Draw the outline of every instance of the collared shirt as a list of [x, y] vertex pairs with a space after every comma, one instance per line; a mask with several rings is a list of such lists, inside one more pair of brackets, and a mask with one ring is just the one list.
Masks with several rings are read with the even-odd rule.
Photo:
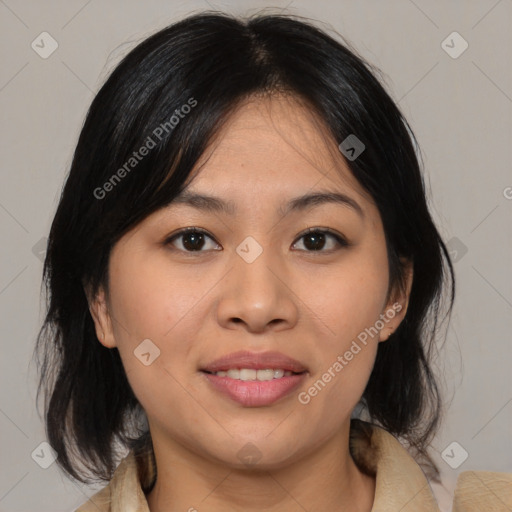
[[[426, 477], [421, 468], [396, 438], [382, 428], [365, 424], [370, 436], [361, 435], [351, 426], [351, 452], [355, 462], [375, 475], [376, 483], [372, 512], [439, 512], [438, 506]], [[117, 468], [109, 484], [94, 495], [75, 512], [150, 512], [144, 489], [150, 489], [156, 478], [156, 472], [149, 456], [138, 462], [134, 454], [131, 450]], [[455, 492], [453, 512], [512, 512], [512, 474], [468, 471], [459, 476]]]

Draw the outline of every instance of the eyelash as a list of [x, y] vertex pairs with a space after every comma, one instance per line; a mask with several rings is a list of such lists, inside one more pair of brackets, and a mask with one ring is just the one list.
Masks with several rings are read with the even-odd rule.
[[[320, 254], [324, 253], [329, 254], [342, 248], [345, 248], [351, 245], [342, 235], [328, 228], [321, 228], [318, 227], [314, 228], [309, 228], [300, 235], [293, 244], [294, 245], [300, 240], [311, 233], [327, 235], [335, 239], [339, 247], [334, 249], [313, 251], [303, 250], [300, 251], [312, 254]], [[187, 234], [193, 233], [202, 234], [215, 241], [213, 237], [204, 229], [196, 227], [188, 227], [183, 229], [169, 237], [164, 242], [165, 246], [171, 245], [173, 241]], [[209, 252], [204, 250], [194, 251], [189, 251], [175, 248], [177, 250], [189, 254]]]

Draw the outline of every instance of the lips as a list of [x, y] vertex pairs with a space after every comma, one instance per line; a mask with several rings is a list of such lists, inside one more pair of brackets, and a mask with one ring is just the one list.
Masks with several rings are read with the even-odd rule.
[[[210, 389], [245, 407], [261, 407], [268, 406], [289, 395], [301, 385], [307, 376], [308, 370], [298, 361], [278, 352], [271, 352], [253, 353], [245, 351], [230, 354], [214, 361], [200, 369], [210, 386]], [[227, 376], [235, 369], [249, 370], [258, 370], [279, 369], [277, 376], [270, 380], [238, 380]]]
[[261, 370], [272, 368], [281, 369], [295, 373], [302, 373], [307, 371], [307, 368], [298, 361], [283, 354], [278, 352], [272, 351], [257, 353], [246, 351], [239, 351], [220, 358], [215, 360], [201, 368], [202, 372], [213, 373], [220, 371], [227, 371], [231, 369], [240, 369], [244, 368], [248, 369]]
[[244, 381], [232, 379], [228, 377], [220, 377], [214, 374], [207, 373], [203, 373], [212, 390], [229, 399], [230, 401], [235, 402], [245, 407], [262, 407], [271, 405], [280, 400], [290, 396], [296, 389], [302, 385], [306, 378], [307, 373], [294, 374], [269, 381]]

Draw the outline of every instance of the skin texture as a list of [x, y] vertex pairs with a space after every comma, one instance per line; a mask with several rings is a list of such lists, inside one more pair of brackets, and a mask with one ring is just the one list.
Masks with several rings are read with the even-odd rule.
[[[404, 317], [412, 278], [409, 273], [405, 291], [390, 290], [384, 231], [378, 210], [351, 173], [336, 143], [314, 115], [290, 97], [275, 94], [272, 98], [254, 97], [242, 104], [228, 120], [194, 170], [187, 190], [216, 196], [233, 202], [237, 214], [201, 210], [185, 205], [173, 205], [155, 212], [124, 236], [112, 249], [109, 267], [109, 296], [102, 289], [89, 302], [100, 343], [119, 350], [128, 379], [148, 418], [156, 456], [158, 479], [147, 499], [152, 512], [185, 510], [304, 511], [370, 511], [376, 486], [373, 479], [360, 472], [350, 456], [348, 445], [350, 415], [364, 391], [374, 363], [378, 343], [386, 340]], [[266, 407], [244, 407], [214, 390], [198, 368], [220, 357], [240, 350], [279, 351], [301, 362], [309, 370], [303, 386], [297, 391]], [[402, 309], [307, 405], [299, 403], [298, 393], [308, 389], [350, 348], [352, 341], [398, 301]], [[363, 215], [347, 205], [326, 203], [282, 217], [277, 209], [289, 199], [318, 190], [341, 192], [357, 202]], [[328, 235], [316, 251], [307, 246], [302, 232], [309, 227], [330, 228], [346, 238], [350, 245], [344, 248]], [[166, 244], [170, 235], [190, 225], [209, 232], [200, 250], [186, 252], [184, 236]], [[142, 365], [133, 350], [148, 337], [162, 351], [150, 366]], [[235, 250], [247, 236], [252, 236], [264, 250], [253, 263], [246, 263]], [[262, 455], [256, 466], [246, 467], [237, 454], [250, 441]]]

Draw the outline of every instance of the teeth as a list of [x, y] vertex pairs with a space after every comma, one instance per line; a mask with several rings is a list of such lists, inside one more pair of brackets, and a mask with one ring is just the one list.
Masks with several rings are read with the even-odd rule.
[[239, 374], [239, 379], [243, 381], [254, 380], [256, 380], [257, 376], [257, 370], [253, 369], [240, 369]]
[[275, 371], [271, 369], [265, 369], [261, 370], [258, 370], [256, 376], [257, 380], [262, 381], [268, 381], [273, 380], [275, 373]]
[[227, 371], [227, 375], [229, 378], [236, 379], [240, 379], [240, 370], [236, 369], [231, 369]]
[[281, 378], [284, 376], [291, 376], [293, 372], [280, 369], [262, 369], [258, 370], [252, 369], [230, 369], [227, 371], [220, 371], [213, 373], [220, 377], [226, 377], [237, 380], [248, 381], [252, 381], [256, 380], [261, 381], [268, 381]]

